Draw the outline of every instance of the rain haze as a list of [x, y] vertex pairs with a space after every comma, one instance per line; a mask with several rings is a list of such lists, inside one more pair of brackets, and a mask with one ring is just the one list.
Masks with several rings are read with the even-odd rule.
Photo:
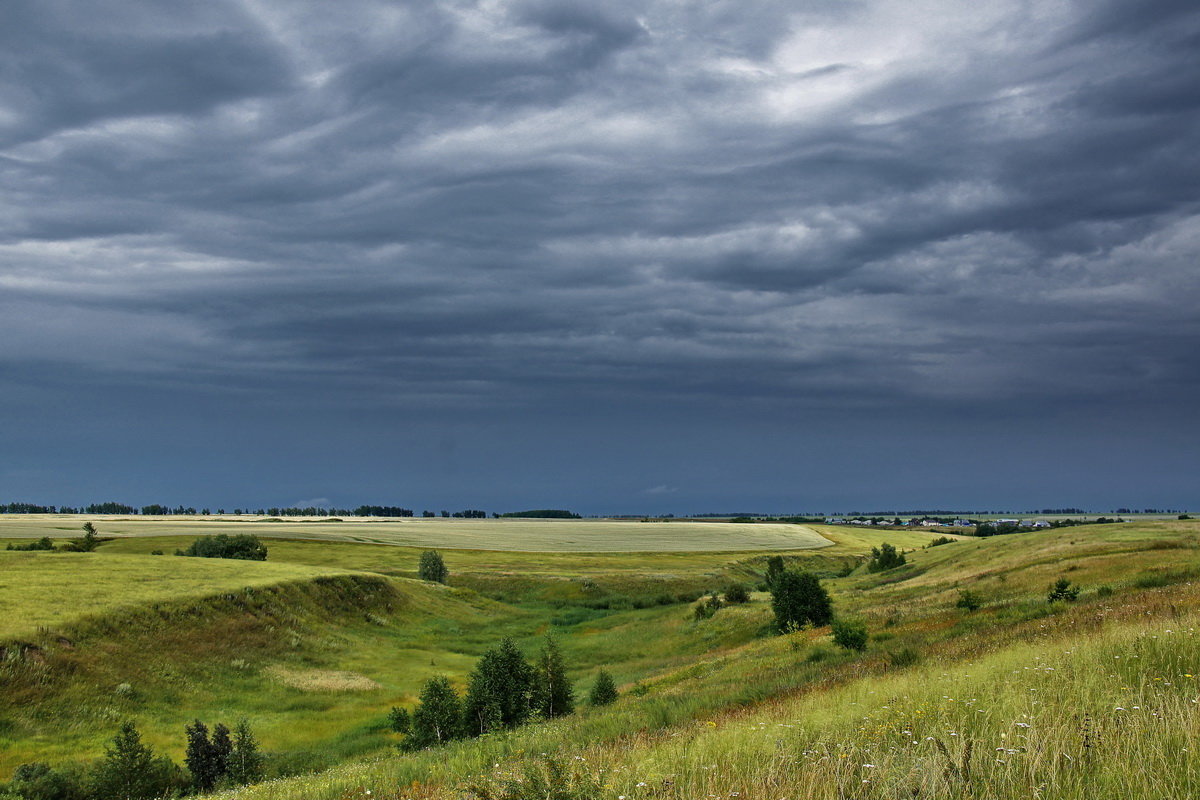
[[215, 507], [379, 503], [431, 509], [567, 507], [582, 513], [788, 512], [902, 508], [1200, 507], [1200, 8], [1191, 0], [915, 2], [362, 2], [5, 0], [0, 40], [0, 500], [76, 505], [111, 500]]

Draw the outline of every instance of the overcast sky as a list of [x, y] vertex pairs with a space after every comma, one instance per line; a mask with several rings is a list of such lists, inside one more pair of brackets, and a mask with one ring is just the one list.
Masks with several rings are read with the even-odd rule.
[[72, 504], [108, 500], [218, 506], [387, 503], [424, 509], [568, 507], [584, 513], [841, 510], [879, 508], [1200, 507], [1200, 7], [1192, 0], [923, 0], [487, 2], [4, 0], [0, 35], [0, 500]]

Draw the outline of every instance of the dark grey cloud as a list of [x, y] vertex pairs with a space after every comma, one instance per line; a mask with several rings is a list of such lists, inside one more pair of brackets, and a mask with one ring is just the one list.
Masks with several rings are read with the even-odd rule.
[[[452, 408], [465, 415], [503, 414], [511, 427], [596, 410], [612, 438], [635, 421], [685, 408], [699, 431], [751, 414], [821, 440], [857, 436], [863, 418], [976, 420], [995, 435], [1014, 405], [1043, 420], [1063, 410], [1147, 424], [1146, 397], [1181, 431], [1195, 430], [1200, 246], [1199, 13], [1191, 3], [994, 3], [745, 3], [571, 2], [325, 3], [221, 2], [171, 9], [133, 0], [91, 3], [10, 2], [0, 37], [0, 351], [11, 407], [85, 380], [103, 383], [118, 416], [150, 391], [237, 402], [210, 422], [228, 425], [250, 403], [321, 414], [332, 433], [370, 409], [422, 419]], [[666, 465], [623, 489], [632, 497], [666, 485], [673, 503], [690, 498]], [[286, 486], [285, 496], [334, 496], [316, 481]]]

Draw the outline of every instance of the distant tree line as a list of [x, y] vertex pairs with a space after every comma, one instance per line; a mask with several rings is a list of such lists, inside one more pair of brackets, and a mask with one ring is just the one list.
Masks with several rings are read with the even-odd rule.
[[41, 762], [18, 765], [8, 785], [0, 784], [0, 795], [32, 800], [145, 800], [234, 788], [263, 780], [265, 761], [255, 738], [244, 720], [232, 731], [223, 724], [216, 724], [211, 735], [203, 722], [196, 720], [185, 728], [185, 770], [164, 755], [157, 755], [151, 746], [144, 743], [134, 723], [126, 722], [106, 747], [105, 756], [90, 764], [70, 764], [56, 768]]
[[551, 519], [580, 519], [581, 516], [568, 510], [556, 509], [538, 509], [534, 510], [510, 512], [495, 515], [500, 518], [518, 518]]

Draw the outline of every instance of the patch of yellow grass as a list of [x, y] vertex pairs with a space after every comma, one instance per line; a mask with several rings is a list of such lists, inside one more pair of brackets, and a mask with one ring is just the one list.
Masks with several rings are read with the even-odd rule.
[[312, 669], [296, 669], [275, 665], [263, 671], [270, 677], [289, 687], [309, 692], [348, 692], [369, 691], [381, 688], [380, 684], [374, 680], [358, 673], [347, 671]]

